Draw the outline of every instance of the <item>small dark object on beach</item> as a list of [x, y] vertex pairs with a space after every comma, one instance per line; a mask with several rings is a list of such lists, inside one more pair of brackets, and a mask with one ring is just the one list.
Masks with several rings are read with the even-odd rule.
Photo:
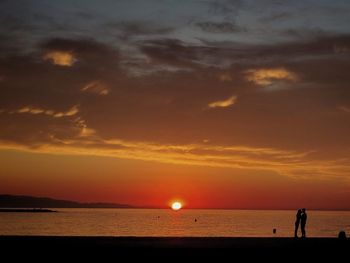
[[196, 222], [197, 222], [197, 219], [193, 220]]
[[345, 231], [340, 231], [338, 235], [338, 238], [344, 240], [342, 239], [346, 239], [346, 235]]
[[276, 234], [276, 230], [277, 231], [275, 227], [273, 230], [273, 234]]

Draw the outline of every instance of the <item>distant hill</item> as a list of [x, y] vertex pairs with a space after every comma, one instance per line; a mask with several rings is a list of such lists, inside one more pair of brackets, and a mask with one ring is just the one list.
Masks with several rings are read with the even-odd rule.
[[0, 207], [5, 208], [132, 208], [132, 206], [126, 204], [104, 203], [97, 202], [95, 203], [82, 203], [73, 201], [65, 200], [60, 200], [44, 197], [23, 196], [9, 195], [0, 195]]

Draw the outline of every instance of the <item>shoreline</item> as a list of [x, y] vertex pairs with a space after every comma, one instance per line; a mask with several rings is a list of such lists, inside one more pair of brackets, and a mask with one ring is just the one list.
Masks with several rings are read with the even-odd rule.
[[63, 256], [71, 255], [75, 256], [114, 255], [134, 257], [142, 256], [146, 258], [150, 257], [179, 256], [186, 257], [193, 256], [197, 258], [218, 257], [253, 257], [257, 255], [270, 257], [282, 254], [288, 255], [287, 259], [291, 257], [303, 255], [305, 257], [319, 258], [329, 257], [333, 258], [347, 255], [350, 250], [350, 239], [328, 238], [281, 238], [273, 237], [269, 238], [263, 237], [123, 237], [101, 236], [96, 237], [92, 236], [0, 236], [0, 246], [3, 251], [21, 251], [27, 253], [39, 250], [55, 254], [59, 253]]

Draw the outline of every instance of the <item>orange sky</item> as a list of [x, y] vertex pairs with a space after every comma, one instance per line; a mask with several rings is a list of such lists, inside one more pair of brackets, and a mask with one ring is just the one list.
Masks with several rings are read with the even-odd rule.
[[[348, 206], [349, 188], [345, 181], [323, 180], [289, 178], [270, 171], [244, 170], [228, 168], [204, 167], [199, 166], [164, 164], [153, 162], [122, 160], [106, 157], [35, 154], [31, 153], [22, 153], [15, 151], [1, 151], [1, 159], [2, 182], [0, 189], [2, 193], [22, 194], [70, 199], [80, 201], [103, 201], [132, 204], [136, 206], [157, 207], [167, 207], [170, 200], [182, 200], [187, 208], [229, 208], [292, 209], [303, 206], [321, 209], [343, 209]], [[330, 197], [324, 199], [325, 194]]]
[[350, 209], [350, 74], [350, 36], [347, 11], [349, 3], [323, 1], [298, 3], [291, 1], [281, 5], [274, 1], [258, 2], [244, 1], [173, 1], [167, 4], [157, 0], [143, 1], [135, 0], [134, 5], [124, 1], [90, 2], [78, 0], [73, 4], [64, 0], [47, 3], [37, 0], [18, 5], [10, 1], [0, 1], [0, 193], [41, 196], [82, 201], [96, 201], [125, 203], [136, 206], [165, 207], [173, 199], [182, 199], [187, 208], [274, 208], [293, 209], [301, 207], [329, 209]]

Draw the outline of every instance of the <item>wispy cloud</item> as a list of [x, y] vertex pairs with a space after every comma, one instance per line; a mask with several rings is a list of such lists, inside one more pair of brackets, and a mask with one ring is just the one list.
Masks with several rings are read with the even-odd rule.
[[[80, 130], [80, 134], [79, 132], [78, 137], [82, 138], [86, 138], [91, 137], [96, 135], [96, 131], [93, 129], [88, 127], [85, 120], [80, 117], [78, 117], [73, 121]], [[64, 144], [64, 141], [60, 141], [63, 142]]]
[[195, 25], [205, 32], [214, 33], [234, 33], [244, 31], [245, 29], [231, 22], [213, 22], [208, 21], [204, 22], [197, 22]]
[[18, 110], [13, 112], [22, 113], [37, 114], [46, 113], [44, 114], [51, 115], [53, 114], [53, 111], [49, 110], [47, 110], [47, 113], [46, 112], [46, 110], [45, 110], [41, 108], [35, 107], [28, 106], [21, 108]]
[[[301, 80], [301, 76], [304, 76], [304, 71], [300, 72], [300, 68], [294, 66], [293, 71], [285, 66], [291, 63], [301, 65], [316, 59], [323, 59], [331, 61], [341, 55], [348, 54], [347, 49], [350, 45], [350, 38], [348, 35], [330, 36], [326, 36], [321, 33], [315, 33], [313, 37], [301, 41], [299, 37], [295, 40], [291, 42], [267, 44], [240, 43], [236, 41], [220, 40], [211, 40], [203, 37], [199, 37], [200, 43], [194, 43], [175, 38], [155, 38], [138, 41], [136, 44], [141, 52], [152, 62], [148, 67], [154, 67], [161, 64], [199, 69], [205, 67], [225, 69], [236, 66], [242, 69], [248, 79], [258, 85], [267, 86], [279, 82], [295, 82]], [[270, 66], [262, 67], [258, 67], [262, 63]], [[321, 64], [316, 67], [322, 67]]]
[[275, 82], [285, 81], [290, 82], [294, 82], [298, 79], [296, 74], [284, 68], [263, 68], [261, 69], [251, 69], [246, 71], [247, 76], [247, 80], [253, 82], [258, 85], [263, 86], [268, 86], [274, 83]]
[[69, 67], [73, 65], [77, 60], [74, 56], [73, 53], [65, 51], [48, 51], [43, 57], [44, 60], [48, 60], [51, 61], [52, 64], [56, 65]]
[[338, 109], [346, 113], [350, 113], [350, 107], [345, 105], [341, 105], [337, 107]]
[[246, 146], [228, 146], [201, 144], [188, 144], [182, 145], [160, 144], [149, 142], [126, 141], [117, 139], [111, 140], [105, 140], [98, 137], [93, 130], [86, 130], [87, 134], [81, 134], [74, 139], [58, 140], [52, 135], [52, 143], [46, 143], [34, 148], [12, 143], [0, 142], [0, 149], [14, 149], [24, 151], [52, 154], [83, 155], [101, 156], [148, 161], [152, 161], [164, 163], [233, 168], [241, 169], [262, 170], [271, 170], [281, 175], [293, 177], [308, 177], [317, 175], [319, 179], [337, 177], [348, 178], [344, 176], [350, 172], [350, 166], [348, 160], [343, 159], [335, 160], [321, 160], [313, 159], [313, 151], [308, 152], [288, 151], [271, 148], [261, 148]]
[[350, 45], [348, 45], [350, 44], [346, 45], [342, 44], [344, 45], [334, 45], [334, 52], [336, 53], [345, 54], [350, 53]]
[[82, 92], [95, 93], [93, 94], [104, 95], [108, 95], [110, 91], [108, 87], [108, 85], [101, 81], [92, 81], [85, 85], [81, 90]]
[[56, 111], [50, 109], [46, 109], [38, 107], [32, 106], [25, 106], [16, 110], [6, 111], [8, 110], [2, 110], [2, 112], [6, 112], [11, 114], [15, 113], [22, 114], [31, 114], [36, 115], [41, 114], [51, 116], [55, 118], [59, 118], [76, 115], [79, 111], [79, 109], [77, 105], [74, 105], [73, 107], [64, 112]]
[[233, 96], [229, 97], [229, 98], [225, 100], [217, 101], [210, 103], [208, 105], [209, 108], [223, 108], [228, 107], [236, 103], [237, 101], [237, 96]]
[[170, 33], [175, 30], [173, 27], [167, 26], [157, 23], [153, 23], [149, 21], [145, 20], [146, 21], [128, 21], [112, 22], [106, 23], [105, 27], [114, 31], [119, 31], [120, 33], [120, 37], [123, 39], [127, 39], [131, 37], [145, 36], [150, 35], [161, 35]]
[[222, 82], [232, 82], [233, 79], [229, 73], [223, 73], [218, 75], [218, 79]]
[[77, 105], [74, 106], [67, 111], [65, 112], [56, 112], [55, 114], [55, 111], [53, 115], [56, 119], [57, 118], [63, 117], [76, 115], [79, 111], [79, 109]]

